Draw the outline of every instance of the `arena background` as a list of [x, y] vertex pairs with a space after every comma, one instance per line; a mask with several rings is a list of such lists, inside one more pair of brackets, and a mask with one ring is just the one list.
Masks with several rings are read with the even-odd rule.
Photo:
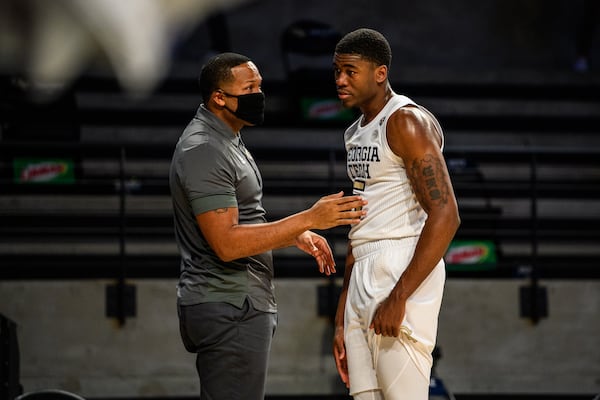
[[[244, 130], [244, 140], [257, 159], [265, 180], [265, 205], [272, 219], [303, 209], [321, 195], [347, 188], [341, 138], [346, 118], [312, 119], [302, 115], [298, 100], [331, 96], [330, 54], [325, 50], [321, 56], [292, 55], [292, 48], [281, 45], [287, 29], [299, 20], [325, 24], [311, 39], [327, 42], [329, 32], [345, 33], [358, 27], [375, 27], [387, 36], [394, 52], [391, 80], [396, 91], [410, 96], [437, 114], [446, 132], [447, 159], [456, 183], [463, 224], [456, 238], [492, 244], [493, 262], [450, 267], [438, 334], [439, 355], [434, 372], [457, 398], [592, 398], [600, 392], [600, 246], [600, 31], [592, 37], [589, 71], [575, 71], [577, 33], [586, 12], [584, 1], [548, 0], [371, 1], [259, 0], [233, 2], [218, 13], [213, 9], [187, 22], [188, 27], [167, 38], [166, 60], [141, 84], [98, 57], [88, 57], [81, 70], [73, 69], [69, 82], [46, 100], [25, 100], [13, 85], [30, 67], [7, 38], [3, 35], [3, 86], [0, 140], [0, 314], [6, 318], [2, 325], [2, 398], [12, 399], [16, 393], [58, 388], [92, 399], [191, 399], [199, 392], [193, 357], [184, 351], [179, 338], [175, 305], [177, 254], [172, 234], [166, 177], [170, 153], [181, 131], [201, 101], [195, 82], [201, 63], [215, 51], [230, 50], [249, 55], [260, 68], [267, 98], [266, 125]], [[331, 311], [342, 274], [332, 279], [319, 277], [311, 260], [292, 250], [276, 251], [276, 285], [280, 311], [267, 384], [268, 399], [346, 398], [331, 355]], [[75, 171], [58, 183], [32, 185], [17, 181], [15, 160], [65, 160]], [[343, 265], [345, 231], [328, 232], [339, 265]], [[286, 59], [294, 66], [311, 66], [309, 76], [286, 69]], [[141, 17], [131, 24], [145, 24]]]

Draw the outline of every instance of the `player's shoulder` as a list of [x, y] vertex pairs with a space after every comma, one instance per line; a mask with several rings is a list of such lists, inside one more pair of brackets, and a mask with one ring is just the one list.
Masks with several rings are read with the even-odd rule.
[[390, 119], [393, 119], [399, 122], [404, 121], [408, 123], [410, 122], [415, 123], [423, 123], [430, 122], [431, 116], [432, 114], [418, 104], [413, 103], [411, 104], [407, 104], [402, 106], [397, 109], [390, 115]]
[[388, 135], [388, 140], [393, 139], [411, 143], [415, 141], [423, 143], [434, 143], [438, 146], [443, 147], [443, 135], [441, 126], [434, 115], [424, 107], [419, 105], [411, 104], [398, 109], [388, 121], [387, 127]]
[[401, 107], [394, 111], [389, 117], [387, 122], [388, 128], [395, 128], [394, 130], [404, 131], [428, 127], [431, 123], [430, 116], [426, 113], [416, 104], [409, 104]]

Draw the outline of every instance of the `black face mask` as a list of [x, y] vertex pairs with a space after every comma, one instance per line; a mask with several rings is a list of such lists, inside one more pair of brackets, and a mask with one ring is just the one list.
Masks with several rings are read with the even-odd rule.
[[254, 125], [258, 125], [262, 124], [264, 120], [265, 98], [264, 93], [260, 92], [241, 95], [232, 95], [222, 91], [223, 94], [229, 97], [234, 97], [238, 99], [238, 106], [236, 111], [234, 111], [225, 106], [226, 109], [240, 119]]

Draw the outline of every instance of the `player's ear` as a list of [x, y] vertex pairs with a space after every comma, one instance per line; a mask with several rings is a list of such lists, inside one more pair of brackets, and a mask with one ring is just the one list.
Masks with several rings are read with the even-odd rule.
[[387, 66], [383, 65], [381, 65], [376, 67], [375, 72], [375, 79], [378, 84], [384, 83], [387, 79], [388, 75], [388, 70]]

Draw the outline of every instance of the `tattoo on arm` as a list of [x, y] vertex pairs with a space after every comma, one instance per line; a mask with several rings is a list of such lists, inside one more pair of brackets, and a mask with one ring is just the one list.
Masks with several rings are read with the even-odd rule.
[[214, 212], [219, 214], [223, 213], [227, 213], [228, 212], [228, 208], [218, 208], [220, 209], [215, 209]]
[[442, 209], [448, 202], [449, 192], [449, 188], [447, 183], [445, 169], [439, 159], [430, 154], [426, 154], [422, 160], [414, 160], [408, 170], [410, 181], [417, 198], [426, 211], [429, 206], [436, 206]]

